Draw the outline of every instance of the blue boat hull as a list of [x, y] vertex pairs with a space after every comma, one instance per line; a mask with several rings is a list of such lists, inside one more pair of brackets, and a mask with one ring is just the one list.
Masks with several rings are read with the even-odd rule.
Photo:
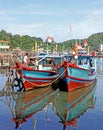
[[29, 70], [31, 71], [27, 70], [22, 70], [22, 76], [24, 87], [24, 88], [26, 91], [32, 89], [40, 87], [44, 87], [50, 85], [51, 85], [58, 80], [58, 74], [55, 72], [51, 71], [37, 70]]
[[95, 68], [91, 69], [88, 69], [88, 65], [86, 68], [86, 65], [82, 66], [84, 65], [80, 66], [79, 65], [72, 63], [64, 62], [65, 74], [65, 75], [62, 79], [62, 81], [65, 86], [67, 91], [72, 91], [78, 88], [86, 87], [86, 86], [90, 85], [95, 81], [96, 77], [96, 70]]

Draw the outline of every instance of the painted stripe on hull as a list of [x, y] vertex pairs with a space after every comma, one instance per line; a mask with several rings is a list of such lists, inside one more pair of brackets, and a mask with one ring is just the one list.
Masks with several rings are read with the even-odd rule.
[[27, 77], [36, 78], [52, 78], [57, 76], [57, 73], [50, 71], [52, 72], [42, 71], [37, 70], [39, 71], [30, 71], [22, 70], [22, 75]]
[[50, 85], [54, 82], [58, 80], [58, 75], [56, 78], [44, 79], [35, 78], [37, 79], [33, 78], [30, 78], [26, 77], [22, 80], [25, 82], [23, 82], [25, 90], [28, 90], [36, 88], [43, 87]]
[[96, 75], [96, 73], [90, 74], [92, 73], [88, 70], [79, 68], [73, 68], [69, 67], [68, 70], [68, 76], [69, 76], [80, 79], [83, 80], [81, 79], [87, 80], [91, 80], [95, 79]]
[[28, 90], [36, 88], [43, 87], [47, 86], [51, 84], [51, 82], [44, 82], [46, 83], [40, 82], [34, 82], [24, 81], [24, 86], [25, 90]]
[[80, 80], [75, 80], [68, 78], [66, 78], [65, 81], [67, 85], [67, 89], [68, 91], [72, 91], [76, 89], [86, 87], [92, 85], [92, 83], [93, 83], [95, 79], [91, 81], [80, 81], [82, 80], [78, 81]]
[[44, 87], [50, 85], [57, 80], [58, 80], [58, 76], [60, 76], [56, 73], [51, 71], [38, 71], [40, 70], [36, 71], [38, 70], [34, 71], [27, 71], [23, 70], [22, 73], [23, 77], [22, 75], [23, 81], [23, 82], [25, 90], [28, 90], [40, 87]]

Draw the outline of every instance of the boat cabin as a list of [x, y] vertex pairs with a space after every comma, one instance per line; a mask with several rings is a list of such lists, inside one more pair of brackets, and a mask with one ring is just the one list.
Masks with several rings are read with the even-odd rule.
[[91, 56], [79, 56], [77, 60], [77, 65], [82, 68], [89, 69], [96, 69], [96, 58]]
[[53, 70], [57, 69], [55, 67], [63, 65], [63, 63], [66, 59], [66, 61], [69, 60], [69, 56], [67, 55], [55, 55], [51, 54], [51, 55], [40, 56], [36, 56], [34, 62], [32, 59], [33, 64], [35, 64], [37, 69], [42, 70], [52, 70], [55, 69]]
[[54, 67], [56, 67], [63, 64], [63, 63], [65, 59], [63, 56], [55, 55], [50, 55], [44, 58], [44, 59], [39, 62], [39, 69], [46, 70], [52, 70], [56, 68]]

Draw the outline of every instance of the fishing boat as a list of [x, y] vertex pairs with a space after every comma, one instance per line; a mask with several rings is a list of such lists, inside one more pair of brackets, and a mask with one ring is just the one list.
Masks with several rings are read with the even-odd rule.
[[[32, 90], [26, 92], [18, 93], [12, 97], [16, 97], [17, 98], [13, 99], [15, 103], [13, 104], [15, 104], [14, 109], [15, 109], [15, 113], [13, 114], [12, 115], [12, 122], [16, 123], [15, 124], [15, 127], [16, 129], [20, 127], [21, 125], [21, 124], [25, 123], [34, 115], [43, 109], [47, 109], [45, 107], [54, 100], [56, 95], [58, 94], [59, 90], [58, 88], [55, 92], [51, 87], [45, 87], [47, 88], [42, 88], [35, 90], [36, 89]], [[35, 120], [34, 123], [35, 125]]]
[[62, 79], [63, 85], [59, 88], [61, 89], [65, 88], [66, 91], [72, 91], [79, 88], [86, 87], [90, 85], [95, 81], [96, 77], [96, 57], [95, 57], [88, 55], [81, 55], [77, 57], [75, 58], [76, 57], [72, 57], [72, 60], [68, 62], [69, 61], [65, 61], [64, 64], [65, 71], [65, 75]]
[[18, 82], [19, 82], [19, 85], [21, 85], [20, 87], [21, 91], [23, 88], [25, 91], [30, 90], [36, 88], [44, 87], [52, 85], [54, 83], [56, 83], [59, 77], [59, 75], [56, 71], [50, 70], [41, 70], [30, 67], [24, 65], [20, 66], [22, 65], [20, 63], [16, 63], [16, 66], [11, 67], [14, 69], [14, 67], [17, 71], [15, 72], [17, 72], [19, 76], [14, 79]]
[[21, 63], [16, 63], [16, 66], [12, 67], [12, 69], [16, 69], [18, 73], [20, 78], [19, 77], [19, 81], [17, 77], [16, 79], [18, 83], [19, 82], [20, 85], [19, 86], [21, 85], [20, 90], [23, 88], [25, 91], [36, 88], [45, 87], [49, 85], [53, 85], [53, 87], [57, 86], [58, 83], [60, 79], [62, 79], [64, 76], [65, 69], [63, 65], [65, 59], [67, 60], [69, 56], [59, 55], [50, 55], [46, 56], [42, 56], [36, 57], [38, 63], [34, 64], [37, 66], [35, 67], [36, 66], [32, 67], [19, 64]]
[[54, 104], [56, 109], [56, 113], [60, 120], [59, 123], [63, 124], [63, 130], [66, 130], [66, 127], [71, 126], [76, 128], [78, 124], [78, 120], [80, 120], [80, 117], [85, 115], [83, 114], [89, 111], [87, 110], [89, 109], [93, 109], [95, 105], [96, 100], [96, 96], [95, 92], [96, 88], [95, 83], [94, 84], [88, 87], [85, 87], [78, 89], [75, 90], [70, 92], [66, 92], [60, 91], [58, 95], [59, 96], [56, 96], [55, 104]]

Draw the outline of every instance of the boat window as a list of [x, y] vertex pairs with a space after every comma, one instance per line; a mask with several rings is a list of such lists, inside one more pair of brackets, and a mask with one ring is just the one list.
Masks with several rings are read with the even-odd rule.
[[82, 65], [84, 63], [80, 60], [78, 63], [78, 65]]

